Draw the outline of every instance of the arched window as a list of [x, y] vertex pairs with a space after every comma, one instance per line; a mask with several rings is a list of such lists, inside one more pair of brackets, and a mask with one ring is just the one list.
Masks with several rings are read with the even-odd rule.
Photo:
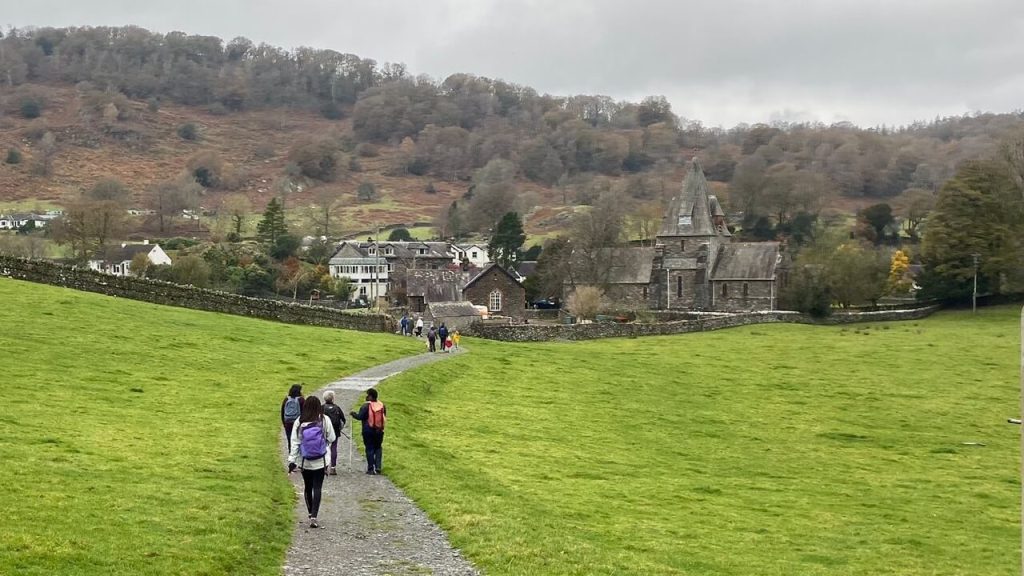
[[488, 307], [490, 312], [497, 312], [501, 311], [502, 303], [502, 294], [499, 290], [495, 290], [490, 293], [489, 298], [489, 303]]
[[724, 297], [728, 297], [728, 284], [723, 282], [721, 288], [721, 295], [724, 299]]
[[677, 276], [677, 297], [682, 297], [683, 295], [683, 279], [681, 276]]

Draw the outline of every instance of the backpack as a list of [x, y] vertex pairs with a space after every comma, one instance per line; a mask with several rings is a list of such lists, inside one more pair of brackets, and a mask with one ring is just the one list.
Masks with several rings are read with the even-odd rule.
[[377, 430], [383, 430], [385, 426], [386, 420], [385, 408], [383, 403], [378, 401], [368, 402], [367, 425], [371, 428]]
[[340, 407], [332, 403], [325, 403], [323, 406], [324, 414], [330, 419], [335, 430], [336, 435], [341, 435], [345, 420], [344, 413]]
[[284, 417], [285, 421], [295, 421], [300, 417], [301, 409], [300, 401], [298, 397], [288, 397], [285, 402], [284, 409]]
[[317, 422], [300, 428], [300, 453], [303, 459], [316, 459], [324, 457], [327, 451], [327, 444], [322, 422]]

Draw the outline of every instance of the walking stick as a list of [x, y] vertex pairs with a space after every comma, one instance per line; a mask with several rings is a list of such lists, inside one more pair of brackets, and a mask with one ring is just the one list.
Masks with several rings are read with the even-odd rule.
[[349, 463], [350, 473], [352, 470], [352, 457], [354, 438], [353, 418], [349, 422], [350, 426], [349, 447]]

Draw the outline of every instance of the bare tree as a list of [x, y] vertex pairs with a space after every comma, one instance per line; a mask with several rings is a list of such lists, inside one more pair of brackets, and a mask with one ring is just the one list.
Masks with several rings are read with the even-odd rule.
[[566, 303], [566, 307], [576, 318], [593, 320], [597, 314], [605, 305], [603, 292], [598, 287], [592, 286], [580, 286], [573, 291], [568, 297]]

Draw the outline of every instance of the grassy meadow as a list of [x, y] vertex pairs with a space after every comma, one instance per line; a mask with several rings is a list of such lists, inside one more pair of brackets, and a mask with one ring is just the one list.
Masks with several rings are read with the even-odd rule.
[[166, 575], [279, 574], [284, 551], [291, 539], [294, 493], [286, 478], [278, 450], [280, 402], [292, 382], [305, 382], [308, 392], [331, 379], [420, 350], [420, 344], [396, 337], [283, 324], [147, 304], [0, 278], [0, 364], [3, 400], [0, 416], [0, 574], [39, 575]]
[[1017, 573], [1020, 555], [1020, 429], [1005, 422], [1019, 412], [1019, 306], [943, 313], [921, 321], [837, 327], [762, 325], [700, 334], [573, 343], [505, 344], [467, 339], [471, 353], [401, 375], [382, 385], [382, 398], [391, 408], [384, 470], [448, 531], [454, 544], [491, 575], [713, 574], [718, 575], [968, 575]]

